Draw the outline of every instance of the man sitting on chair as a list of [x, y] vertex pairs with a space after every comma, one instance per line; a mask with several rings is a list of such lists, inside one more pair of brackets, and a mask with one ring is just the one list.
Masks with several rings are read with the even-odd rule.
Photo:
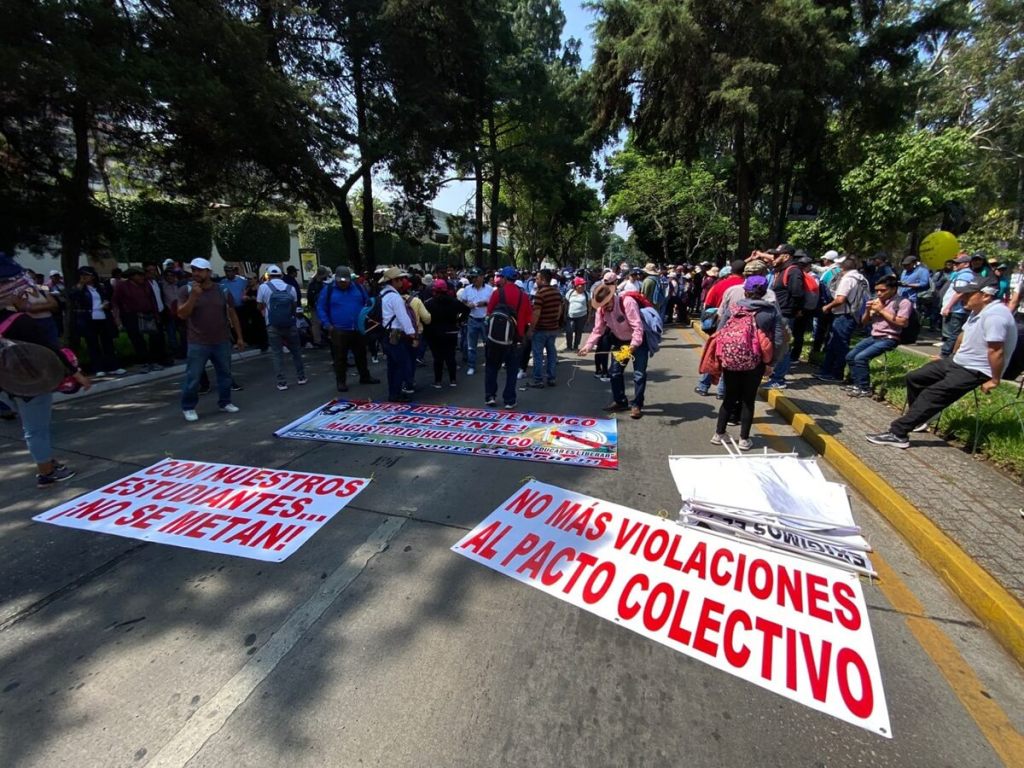
[[905, 448], [910, 447], [908, 432], [925, 427], [930, 419], [964, 395], [980, 386], [982, 392], [988, 394], [996, 388], [1018, 342], [1016, 325], [1010, 310], [996, 298], [999, 292], [998, 279], [990, 276], [977, 278], [957, 289], [970, 313], [951, 356], [937, 359], [907, 374], [907, 410], [901, 417], [892, 422], [888, 432], [865, 436], [870, 443]]

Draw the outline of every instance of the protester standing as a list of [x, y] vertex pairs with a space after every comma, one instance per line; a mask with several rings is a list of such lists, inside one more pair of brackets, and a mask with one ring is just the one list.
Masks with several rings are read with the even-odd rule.
[[425, 340], [430, 346], [434, 372], [434, 388], [440, 389], [442, 385], [442, 372], [447, 367], [450, 387], [457, 387], [457, 374], [456, 351], [460, 326], [470, 312], [470, 308], [452, 295], [448, 283], [443, 279], [434, 279], [433, 284], [433, 295], [425, 302], [425, 308], [431, 318], [431, 323], [424, 328]]
[[407, 273], [395, 266], [384, 271], [378, 282], [382, 289], [380, 295], [382, 314], [382, 322], [384, 333], [383, 346], [387, 361], [388, 400], [392, 402], [409, 402], [410, 391], [404, 386], [413, 376], [414, 361], [413, 350], [420, 341], [417, 330], [415, 317], [400, 292], [408, 277]]
[[947, 357], [952, 353], [953, 348], [961, 329], [969, 316], [969, 312], [963, 301], [959, 288], [968, 285], [980, 277], [985, 266], [984, 258], [979, 254], [968, 255], [962, 252], [955, 260], [956, 269], [950, 277], [950, 281], [943, 296], [941, 314], [943, 318], [942, 327], [942, 345], [940, 349], [940, 356]]
[[143, 367], [144, 373], [163, 369], [160, 363], [165, 357], [162, 333], [159, 322], [159, 310], [156, 297], [142, 270], [130, 267], [124, 274], [124, 279], [118, 282], [112, 293], [113, 314], [118, 327], [125, 331], [132, 345], [136, 359]]
[[586, 290], [586, 280], [582, 277], [575, 277], [572, 281], [572, 287], [566, 297], [566, 350], [574, 352], [578, 351], [589, 314], [589, 301]]
[[503, 401], [506, 409], [512, 409], [517, 405], [516, 382], [519, 369], [519, 357], [517, 347], [527, 336], [532, 315], [529, 299], [525, 291], [514, 284], [517, 274], [515, 268], [507, 265], [496, 276], [497, 285], [487, 303], [487, 314], [491, 314], [500, 305], [512, 313], [515, 326], [515, 337], [510, 344], [502, 345], [489, 340], [485, 340], [485, 405], [496, 406], [497, 385], [498, 373], [503, 366], [506, 370], [506, 379], [503, 391]]
[[485, 319], [489, 300], [494, 290], [493, 286], [485, 284], [485, 278], [483, 273], [479, 268], [474, 268], [469, 271], [470, 284], [462, 289], [462, 300], [470, 310], [467, 324], [466, 375], [474, 375], [477, 365], [477, 351], [478, 345], [485, 337]]
[[851, 255], [845, 255], [836, 260], [841, 269], [841, 274], [835, 284], [834, 299], [822, 307], [822, 312], [833, 316], [832, 326], [821, 367], [815, 378], [825, 382], [840, 382], [843, 378], [845, 364], [852, 337], [860, 322], [870, 291], [867, 281], [858, 270], [858, 259]]
[[348, 392], [347, 378], [348, 360], [350, 352], [358, 372], [360, 384], [375, 384], [381, 382], [370, 375], [367, 360], [368, 351], [365, 338], [358, 328], [359, 315], [370, 299], [366, 290], [361, 284], [353, 282], [351, 270], [347, 265], [336, 268], [334, 280], [320, 291], [315, 313], [331, 344], [337, 392]]
[[319, 311], [319, 298], [331, 275], [330, 269], [325, 266], [319, 266], [307, 289], [306, 304], [311, 316], [311, 332], [314, 346], [321, 347], [330, 343], [329, 335], [325, 333]]
[[96, 376], [103, 376], [107, 371], [117, 375], [122, 375], [127, 372], [118, 364], [114, 344], [114, 325], [111, 304], [111, 290], [107, 286], [100, 283], [97, 272], [92, 266], [83, 266], [78, 269], [79, 283], [69, 292], [69, 300], [72, 307], [75, 336], [85, 339], [88, 352], [91, 372]]
[[194, 422], [199, 419], [195, 409], [198, 402], [200, 379], [207, 361], [212, 362], [217, 378], [219, 410], [229, 413], [237, 413], [240, 409], [231, 402], [232, 381], [231, 372], [231, 328], [235, 333], [235, 346], [240, 352], [245, 346], [241, 327], [230, 296], [224, 293], [212, 279], [211, 263], [205, 258], [195, 258], [190, 264], [193, 280], [179, 290], [177, 315], [186, 322], [187, 346], [185, 379], [182, 386], [181, 407], [185, 421]]
[[538, 270], [536, 281], [537, 287], [533, 302], [531, 325], [533, 329], [532, 347], [533, 361], [533, 378], [531, 386], [536, 388], [553, 387], [557, 385], [557, 360], [556, 339], [562, 324], [562, 299], [556, 288], [551, 285], [553, 274], [549, 269]]
[[288, 386], [283, 367], [283, 347], [287, 345], [295, 369], [298, 385], [305, 385], [307, 381], [295, 315], [299, 299], [299, 292], [293, 285], [285, 281], [279, 267], [272, 266], [267, 269], [268, 280], [259, 287], [257, 295], [257, 303], [266, 323], [267, 335], [272, 357], [277, 389], [281, 391], [287, 390]]

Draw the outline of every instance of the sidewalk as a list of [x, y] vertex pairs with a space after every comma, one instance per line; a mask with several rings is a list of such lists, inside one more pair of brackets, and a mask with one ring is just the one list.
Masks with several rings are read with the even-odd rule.
[[835, 385], [822, 383], [813, 378], [811, 365], [801, 364], [789, 375], [789, 388], [780, 393], [798, 410], [811, 417], [822, 431], [840, 443], [908, 500], [1020, 602], [1024, 603], [1024, 522], [1020, 514], [1024, 503], [1024, 487], [987, 464], [930, 433], [916, 433], [911, 436], [912, 447], [905, 451], [866, 442], [865, 434], [885, 431], [898, 412], [894, 408], [867, 398], [850, 398]]

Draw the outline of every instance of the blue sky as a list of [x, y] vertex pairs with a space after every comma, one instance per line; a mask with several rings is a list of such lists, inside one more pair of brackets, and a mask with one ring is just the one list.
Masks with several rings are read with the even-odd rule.
[[[584, 69], [589, 67], [592, 59], [593, 45], [592, 31], [589, 27], [594, 23], [594, 12], [584, 8], [581, 0], [562, 0], [561, 6], [567, 20], [563, 31], [563, 40], [574, 36], [581, 41], [581, 58]], [[471, 182], [456, 182], [445, 186], [432, 203], [435, 207], [450, 213], [456, 213], [464, 209], [468, 204], [472, 206], [473, 186]], [[627, 236], [627, 230], [624, 222], [619, 221], [614, 230], [623, 237]]]

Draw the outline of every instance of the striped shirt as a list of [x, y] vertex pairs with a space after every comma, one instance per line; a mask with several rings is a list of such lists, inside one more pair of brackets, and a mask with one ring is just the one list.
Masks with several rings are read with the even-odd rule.
[[534, 330], [546, 331], [559, 330], [561, 313], [562, 298], [557, 289], [549, 285], [537, 287], [537, 293], [533, 300], [533, 306], [540, 311], [539, 317]]

